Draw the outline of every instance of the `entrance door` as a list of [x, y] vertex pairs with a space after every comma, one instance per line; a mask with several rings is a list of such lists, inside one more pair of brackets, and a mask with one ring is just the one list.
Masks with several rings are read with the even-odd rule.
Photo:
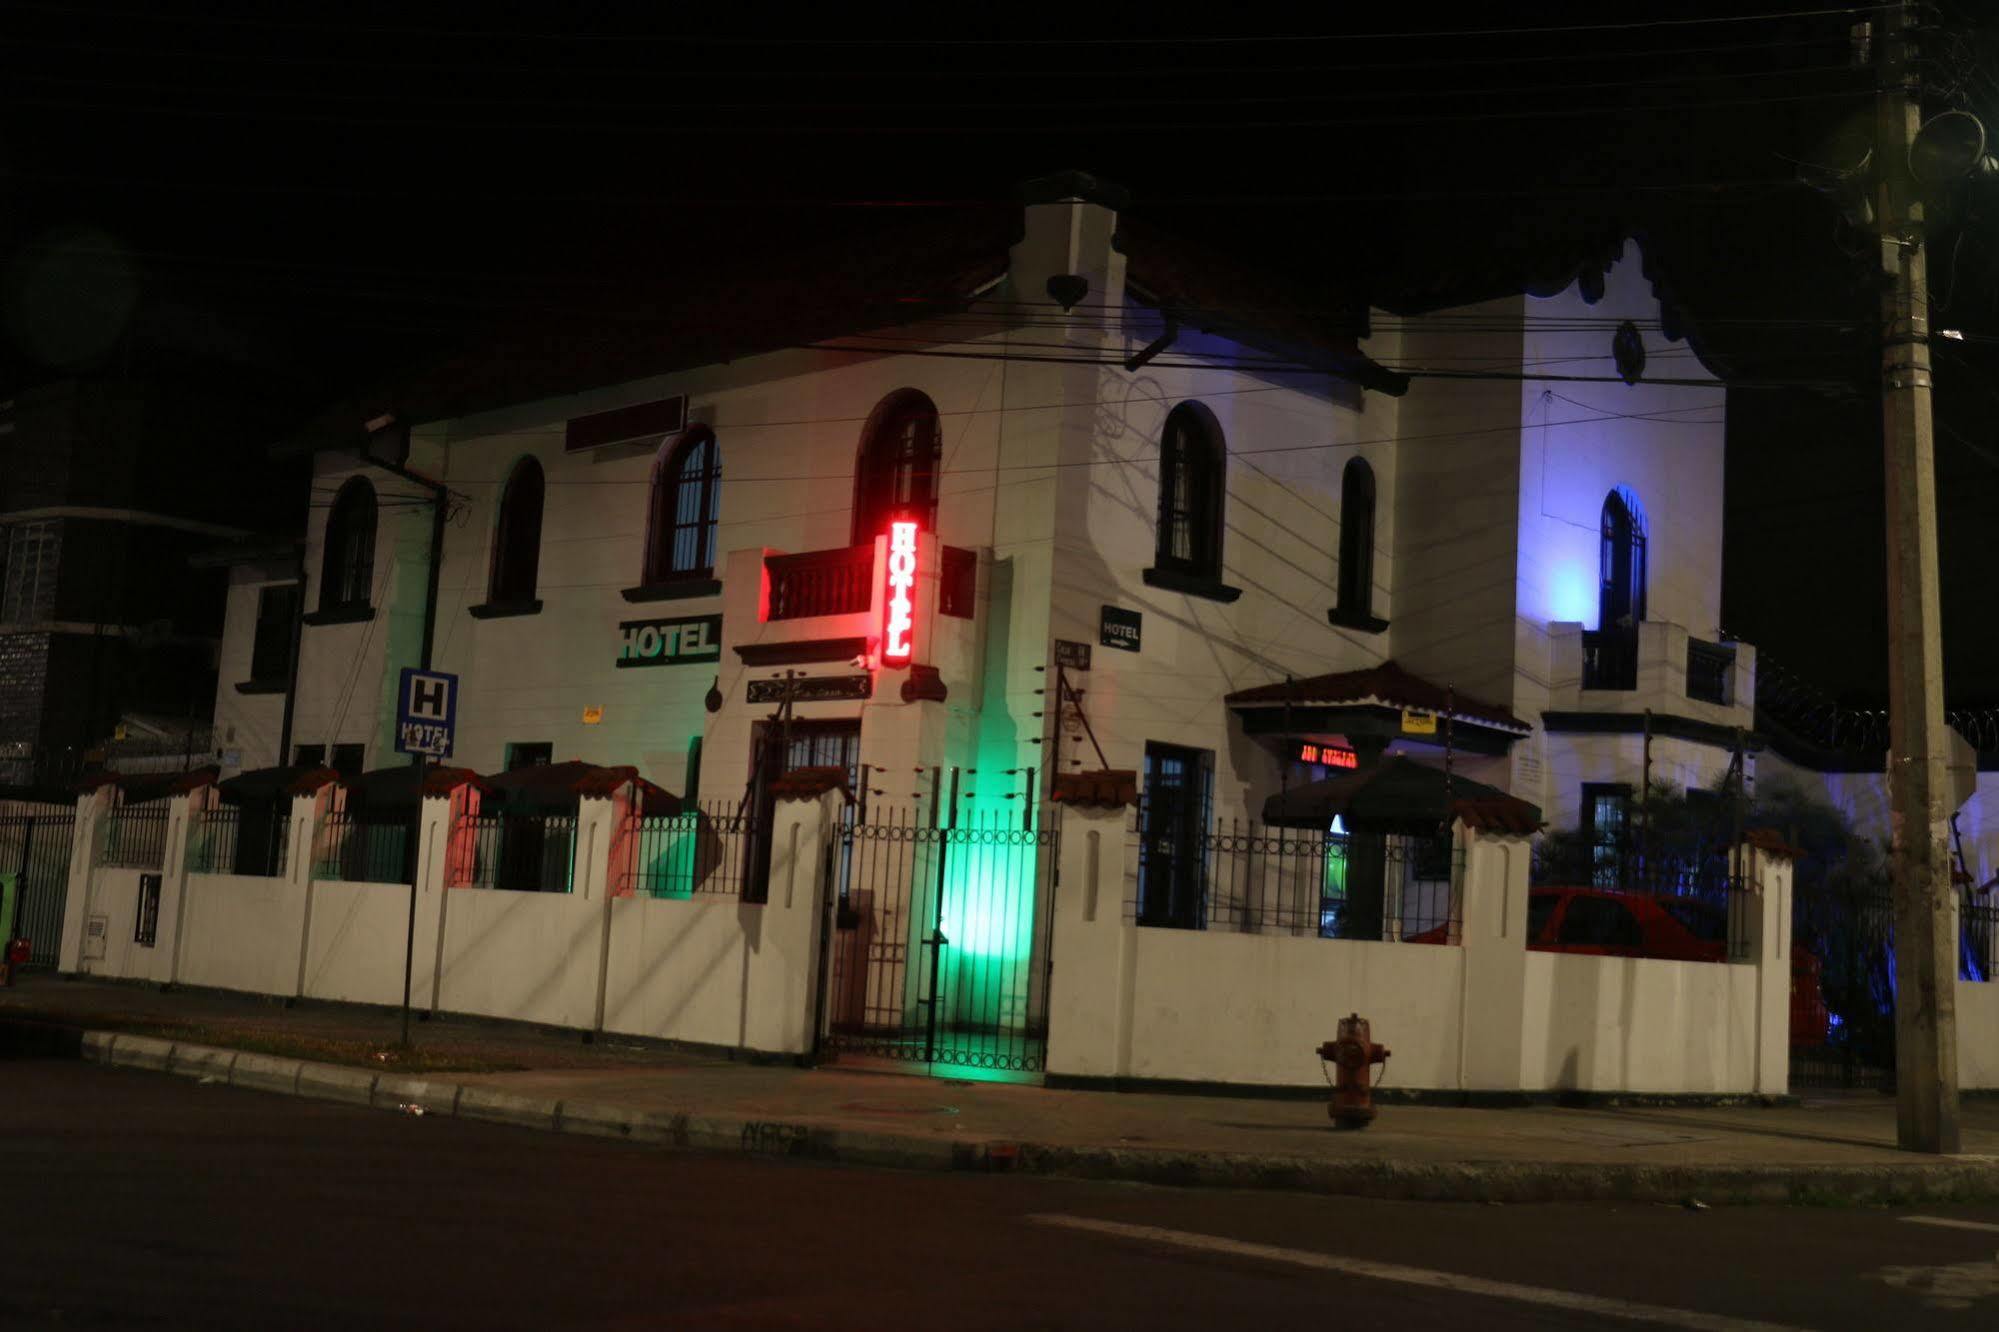
[[1203, 926], [1204, 837], [1209, 799], [1210, 767], [1207, 752], [1158, 743], [1147, 743], [1144, 799], [1141, 808], [1138, 924], [1149, 926], [1194, 929]]

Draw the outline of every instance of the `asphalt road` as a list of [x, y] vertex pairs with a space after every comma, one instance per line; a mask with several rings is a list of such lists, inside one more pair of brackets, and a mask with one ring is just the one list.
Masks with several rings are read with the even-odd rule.
[[1867, 1328], [1981, 1328], [1999, 1325], [1999, 1207], [1921, 1209], [1944, 1226], [1872, 1209], [1691, 1209], [1651, 1206], [1500, 1207], [1362, 1202], [1276, 1194], [1182, 1191], [1026, 1178], [900, 1174], [760, 1159], [706, 1158], [470, 1122], [343, 1107], [71, 1062], [0, 1062], [0, 1328], [1008, 1328], [1492, 1328], [1629, 1326]]

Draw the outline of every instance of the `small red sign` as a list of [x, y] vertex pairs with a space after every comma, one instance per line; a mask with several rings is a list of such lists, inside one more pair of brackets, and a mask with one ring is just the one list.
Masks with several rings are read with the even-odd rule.
[[911, 521], [891, 522], [888, 546], [887, 579], [881, 656], [885, 665], [907, 666], [913, 654], [914, 583], [916, 570], [916, 524]]
[[1347, 769], [1357, 769], [1357, 753], [1350, 749], [1306, 743], [1300, 745], [1298, 757], [1302, 762]]

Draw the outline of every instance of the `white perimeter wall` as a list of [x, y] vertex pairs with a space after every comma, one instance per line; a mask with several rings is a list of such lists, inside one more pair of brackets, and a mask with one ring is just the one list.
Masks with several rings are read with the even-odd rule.
[[1529, 951], [1526, 960], [1523, 1014], [1523, 1085], [1532, 1088], [1644, 1092], [1736, 1092], [1754, 1089], [1757, 1070], [1756, 1022], [1757, 968], [1746, 964], [1676, 962]]
[[[401, 1005], [410, 886], [399, 884], [322, 880], [312, 884], [311, 923], [307, 944], [304, 989], [306, 997], [354, 1002]], [[418, 895], [412, 981], [412, 1003], [421, 1007], [429, 996], [435, 953], [436, 890], [425, 888]]]
[[1958, 1055], [1960, 1086], [1965, 1089], [1999, 1089], [1999, 983], [1959, 981], [1955, 990], [1958, 1021]]
[[285, 879], [228, 875], [192, 874], [186, 878], [186, 903], [182, 921], [178, 981], [191, 985], [287, 996], [296, 994], [300, 942], [306, 896], [300, 886]]

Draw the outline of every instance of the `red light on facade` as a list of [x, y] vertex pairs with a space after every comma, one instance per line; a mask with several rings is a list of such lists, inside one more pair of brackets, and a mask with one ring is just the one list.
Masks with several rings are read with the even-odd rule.
[[1298, 757], [1301, 762], [1354, 770], [1358, 765], [1357, 753], [1352, 750], [1328, 745], [1300, 744]]
[[913, 654], [913, 603], [916, 566], [916, 523], [909, 521], [891, 522], [888, 547], [887, 577], [881, 657], [885, 665], [908, 666]]

